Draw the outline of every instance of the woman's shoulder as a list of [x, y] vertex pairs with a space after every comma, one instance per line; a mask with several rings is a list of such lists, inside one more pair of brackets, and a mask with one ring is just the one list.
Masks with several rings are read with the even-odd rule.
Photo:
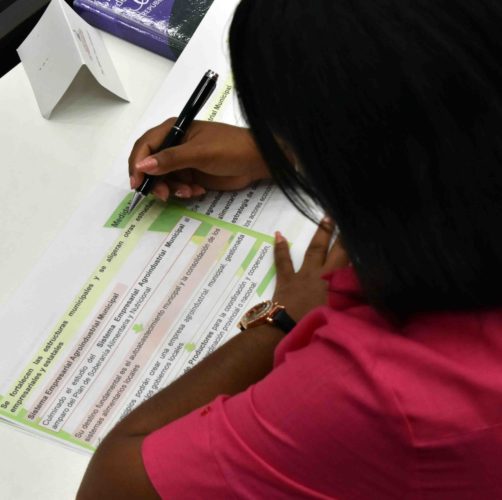
[[314, 311], [304, 319], [276, 351], [276, 364], [280, 364], [294, 352], [304, 348], [302, 363], [309, 365], [312, 371], [320, 370], [336, 379], [341, 376], [350, 377], [351, 383], [344, 386], [350, 392], [355, 384], [366, 385], [366, 390], [379, 394], [374, 403], [383, 404], [396, 408], [406, 422], [412, 440], [418, 443], [442, 438], [493, 425], [502, 425], [502, 408], [497, 403], [502, 396], [502, 378], [499, 373], [502, 362], [502, 309], [462, 311], [450, 311], [416, 314], [398, 326], [387, 319], [364, 301], [355, 274], [350, 267], [330, 277], [330, 291], [329, 304]]
[[[502, 491], [502, 484], [498, 479], [494, 482], [483, 476], [502, 459], [499, 443], [502, 438], [502, 378], [500, 374], [502, 363], [502, 309], [455, 312], [441, 312], [416, 315], [398, 328], [358, 298], [355, 286], [346, 286], [346, 296], [337, 288], [336, 305], [325, 306], [314, 311], [301, 322], [276, 352], [276, 363], [289, 374], [282, 379], [283, 384], [306, 379], [297, 392], [298, 407], [306, 408], [305, 413], [315, 417], [317, 427], [327, 437], [326, 446], [350, 465], [348, 469], [337, 463], [340, 470], [361, 469], [364, 463], [372, 463], [367, 473], [380, 468], [379, 473], [389, 475], [405, 489], [415, 481], [418, 488], [446, 492], [461, 479], [469, 486], [485, 484], [488, 492]], [[363, 453], [364, 461], [354, 459], [353, 453]], [[442, 467], [444, 471], [439, 479], [436, 472]], [[340, 449], [352, 451], [348, 454], [340, 453]]]

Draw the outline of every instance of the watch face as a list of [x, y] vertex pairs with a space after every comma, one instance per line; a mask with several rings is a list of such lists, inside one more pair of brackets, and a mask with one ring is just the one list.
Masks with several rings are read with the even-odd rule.
[[247, 323], [250, 323], [263, 316], [267, 314], [270, 310], [272, 306], [272, 301], [266, 301], [258, 304], [248, 311], [245, 318]]

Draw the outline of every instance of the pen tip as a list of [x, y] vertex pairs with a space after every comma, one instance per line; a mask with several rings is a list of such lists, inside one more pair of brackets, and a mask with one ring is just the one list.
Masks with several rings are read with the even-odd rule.
[[135, 193], [129, 205], [128, 210], [128, 214], [130, 214], [145, 196], [138, 192], [135, 192]]

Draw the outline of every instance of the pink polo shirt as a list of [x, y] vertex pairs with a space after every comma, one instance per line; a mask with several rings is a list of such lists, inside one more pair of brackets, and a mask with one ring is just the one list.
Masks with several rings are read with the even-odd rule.
[[267, 499], [314, 498], [367, 499], [442, 499], [502, 498], [502, 309], [487, 311], [425, 314], [417, 315], [398, 331], [362, 300], [352, 269], [343, 269], [332, 276], [329, 305], [315, 309], [276, 348], [274, 369], [266, 378], [242, 393], [232, 397], [221, 396], [211, 403], [151, 434], [144, 441], [142, 453], [146, 471], [161, 498], [206, 499], [229, 498]]

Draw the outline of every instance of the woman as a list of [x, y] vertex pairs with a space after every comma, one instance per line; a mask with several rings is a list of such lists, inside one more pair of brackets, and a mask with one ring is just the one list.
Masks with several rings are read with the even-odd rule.
[[132, 187], [137, 186], [144, 173], [159, 175], [158, 197], [190, 197], [210, 188], [237, 189], [255, 179], [271, 175], [299, 208], [307, 208], [303, 200], [312, 196], [338, 224], [351, 266], [339, 245], [329, 252], [330, 229], [325, 222], [315, 235], [300, 272], [294, 273], [283, 236], [276, 234], [278, 282], [275, 298], [298, 324], [287, 336], [277, 326], [261, 326], [242, 333], [120, 423], [95, 453], [81, 488], [80, 497], [265, 498], [502, 498], [502, 356], [502, 194], [502, 5], [493, 0], [314, 0], [242, 0], [231, 27], [230, 44], [235, 80], [251, 132], [222, 125], [196, 124], [183, 146], [151, 155], [172, 124], [168, 121], [139, 140], [131, 156]]

